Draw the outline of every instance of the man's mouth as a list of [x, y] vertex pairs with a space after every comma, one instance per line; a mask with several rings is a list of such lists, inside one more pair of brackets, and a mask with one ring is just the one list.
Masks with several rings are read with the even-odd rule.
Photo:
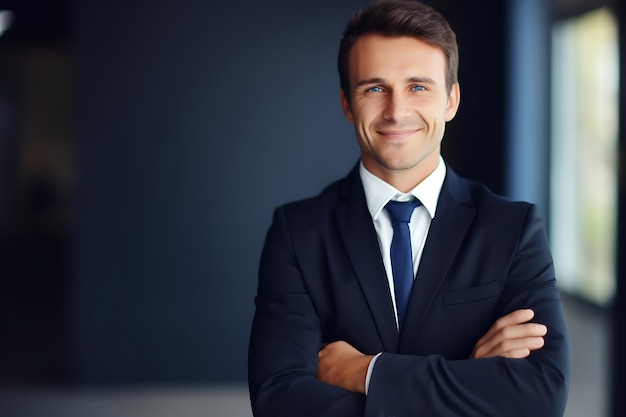
[[402, 141], [414, 135], [420, 129], [404, 129], [392, 130], [386, 129], [388, 130], [379, 130], [378, 133], [385, 138], [391, 141]]

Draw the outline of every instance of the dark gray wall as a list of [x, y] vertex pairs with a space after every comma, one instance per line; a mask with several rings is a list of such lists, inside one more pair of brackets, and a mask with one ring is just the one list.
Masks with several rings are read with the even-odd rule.
[[144, 382], [245, 381], [248, 333], [252, 317], [258, 259], [274, 206], [317, 193], [328, 182], [345, 174], [357, 161], [358, 151], [350, 126], [340, 112], [335, 64], [336, 50], [346, 20], [361, 3], [356, 1], [303, 3], [281, 0], [268, 2], [146, 1], [103, 1], [77, 2], [75, 31], [78, 83], [74, 243], [74, 281], [72, 286], [75, 365], [77, 381], [89, 383]]
[[[343, 175], [357, 162], [358, 152], [351, 125], [344, 120], [339, 105], [335, 55], [345, 22], [365, 1], [322, 1], [305, 3], [282, 0], [214, 4], [204, 1], [78, 1], [73, 19], [77, 64], [77, 180], [74, 199], [72, 304], [70, 313], [74, 348], [71, 366], [79, 383], [180, 382], [241, 382], [245, 380], [247, 343], [252, 314], [259, 255], [273, 209], [281, 203], [316, 194], [329, 182]], [[443, 149], [451, 165], [463, 174], [484, 181], [496, 191], [502, 193], [505, 119], [505, 3], [495, 0], [479, 8], [463, 1], [444, 0], [433, 3], [448, 17], [460, 40], [462, 101], [459, 117], [449, 126]]]
[[[358, 152], [352, 127], [341, 114], [336, 66], [336, 51], [346, 20], [366, 1], [321, 1], [305, 3], [285, 0], [228, 2], [156, 0], [115, 2], [98, 0], [77, 3], [72, 17], [77, 76], [76, 186], [74, 192], [70, 301], [71, 369], [79, 383], [242, 382], [246, 380], [246, 356], [259, 256], [272, 211], [279, 204], [318, 193], [329, 182], [344, 175], [357, 162]], [[450, 164], [462, 174], [484, 181], [496, 191], [502, 193], [505, 133], [505, 5], [498, 0], [480, 10], [460, 0], [431, 2], [448, 17], [459, 38], [461, 49], [461, 83], [463, 95], [459, 117], [449, 126], [443, 149]]]

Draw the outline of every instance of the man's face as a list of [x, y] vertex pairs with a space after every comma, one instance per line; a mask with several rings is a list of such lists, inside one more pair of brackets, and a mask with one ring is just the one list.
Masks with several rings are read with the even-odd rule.
[[349, 102], [342, 91], [341, 100], [345, 116], [354, 126], [361, 151], [363, 164], [372, 173], [388, 181], [400, 174], [408, 174], [419, 182], [434, 170], [439, 161], [440, 147], [445, 128], [445, 123], [455, 116], [460, 98], [459, 87], [456, 83], [448, 94], [446, 86], [447, 60], [442, 50], [414, 37], [390, 37], [374, 34], [359, 37], [350, 51], [348, 62], [351, 96]]

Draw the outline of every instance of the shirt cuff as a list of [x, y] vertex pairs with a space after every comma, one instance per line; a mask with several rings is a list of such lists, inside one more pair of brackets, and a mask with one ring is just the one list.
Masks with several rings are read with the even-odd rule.
[[376, 355], [372, 359], [369, 364], [366, 376], [365, 387], [365, 392], [366, 396], [368, 394], [370, 382], [374, 367], [375, 363], [380, 355], [383, 353], [381, 352]]

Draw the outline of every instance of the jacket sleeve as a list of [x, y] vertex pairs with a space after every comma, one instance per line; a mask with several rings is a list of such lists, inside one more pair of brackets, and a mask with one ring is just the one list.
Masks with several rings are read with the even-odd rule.
[[258, 292], [255, 300], [256, 310], [253, 322], [249, 350], [249, 387], [253, 414], [257, 417], [321, 417], [350, 417], [363, 416], [365, 401], [365, 396], [321, 382], [316, 377], [318, 362], [317, 354], [322, 343], [319, 319], [304, 283], [291, 243], [283, 209], [278, 208], [275, 213], [273, 223], [268, 232], [260, 264]]
[[500, 357], [483, 359], [447, 360], [438, 355], [417, 356], [383, 353], [376, 362], [369, 387], [365, 417], [403, 416], [526, 417], [555, 417], [563, 415], [567, 398], [569, 375], [570, 347], [559, 294], [556, 283], [551, 255], [542, 223], [539, 219], [534, 206], [530, 206], [505, 282], [505, 287], [499, 302], [496, 314], [500, 316], [521, 308], [532, 308], [535, 312], [534, 322], [546, 324], [548, 331], [543, 348], [534, 352], [526, 359], [511, 359]]

